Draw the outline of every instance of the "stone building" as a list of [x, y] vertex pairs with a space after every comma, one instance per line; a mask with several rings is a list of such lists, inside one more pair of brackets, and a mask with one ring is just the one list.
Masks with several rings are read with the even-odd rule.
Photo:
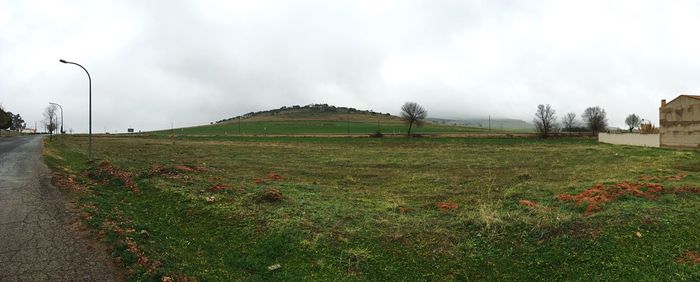
[[696, 95], [681, 95], [667, 103], [666, 100], [662, 100], [659, 110], [660, 128], [660, 145], [670, 147], [689, 147], [700, 148], [700, 96]]

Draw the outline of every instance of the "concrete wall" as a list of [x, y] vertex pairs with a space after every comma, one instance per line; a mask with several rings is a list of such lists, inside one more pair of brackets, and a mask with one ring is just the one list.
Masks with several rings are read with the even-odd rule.
[[598, 137], [599, 142], [614, 144], [625, 145], [630, 145], [652, 147], [660, 147], [660, 134], [640, 134], [634, 133], [622, 134], [600, 133], [599, 132]]
[[685, 96], [683, 94], [665, 105], [662, 101], [662, 105], [659, 109], [660, 127], [660, 142], [661, 146], [676, 147], [700, 147], [700, 97], [694, 96]]

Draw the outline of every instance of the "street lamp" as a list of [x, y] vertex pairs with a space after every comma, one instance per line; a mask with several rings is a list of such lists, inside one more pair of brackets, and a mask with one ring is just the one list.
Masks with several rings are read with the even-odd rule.
[[80, 64], [64, 60], [65, 59], [63, 59], [58, 60], [62, 63], [69, 64], [73, 64], [78, 66], [83, 69], [86, 73], [88, 77], [89, 83], [89, 138], [88, 151], [88, 155], [89, 161], [93, 161], [92, 148], [92, 137], [91, 106], [91, 78], [89, 72], [81, 65]]
[[61, 134], [64, 134], [63, 123], [64, 125], [63, 120], [63, 110], [61, 106], [62, 105], [60, 105], [56, 103], [50, 102], [51, 105], [55, 105], [59, 107], [61, 111], [61, 128], [60, 130]]

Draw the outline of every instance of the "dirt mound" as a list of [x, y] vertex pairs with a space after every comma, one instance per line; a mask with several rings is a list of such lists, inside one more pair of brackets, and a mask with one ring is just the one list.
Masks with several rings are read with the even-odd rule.
[[134, 192], [137, 193], [141, 190], [135, 185], [132, 174], [126, 171], [120, 169], [107, 161], [103, 161], [98, 164], [98, 166], [89, 172], [88, 175], [90, 178], [98, 180], [117, 179], [121, 180], [122, 184]]
[[218, 192], [223, 190], [230, 187], [229, 186], [229, 185], [218, 183], [208, 189], [210, 191], [214, 192]]
[[682, 263], [700, 264], [700, 253], [698, 252], [688, 251], [683, 254], [677, 258], [677, 262]]
[[602, 184], [598, 184], [577, 194], [565, 194], [557, 196], [559, 200], [568, 201], [574, 201], [576, 205], [587, 204], [585, 214], [590, 214], [600, 210], [602, 205], [608, 202], [614, 201], [623, 196], [628, 196], [641, 197], [649, 199], [654, 199], [659, 195], [664, 192], [664, 186], [660, 184], [650, 183], [642, 183], [622, 182], [606, 186]]
[[522, 199], [518, 201], [519, 204], [528, 207], [539, 207], [542, 205], [536, 202], [524, 199]]
[[260, 202], [266, 202], [270, 203], [282, 201], [284, 198], [282, 194], [278, 189], [272, 188], [267, 188], [259, 193], [257, 201]]
[[74, 185], [75, 181], [73, 177], [66, 175], [55, 174], [52, 178], [52, 184], [57, 187], [64, 188], [68, 188]]
[[440, 202], [436, 203], [436, 206], [439, 210], [444, 211], [455, 210], [459, 208], [459, 206], [457, 203], [449, 202]]
[[195, 171], [194, 169], [188, 166], [180, 165], [175, 165], [174, 168], [179, 171], [184, 172], [191, 172]]
[[205, 167], [198, 166], [182, 165], [171, 165], [173, 166], [167, 165], [159, 164], [151, 167], [149, 171], [149, 176], [168, 175], [172, 176], [177, 175], [181, 173], [200, 172], [205, 172], [209, 170]]
[[256, 178], [253, 180], [254, 184], [264, 184], [269, 182], [270, 181], [279, 181], [283, 180], [283, 177], [279, 174], [272, 172], [273, 173], [269, 173], [265, 178]]
[[51, 180], [54, 186], [64, 189], [69, 189], [73, 191], [82, 192], [88, 189], [82, 184], [78, 183], [76, 175], [68, 174], [54, 173]]
[[269, 175], [268, 173], [267, 179], [275, 181], [280, 181], [284, 178], [282, 176], [276, 173], [270, 173]]

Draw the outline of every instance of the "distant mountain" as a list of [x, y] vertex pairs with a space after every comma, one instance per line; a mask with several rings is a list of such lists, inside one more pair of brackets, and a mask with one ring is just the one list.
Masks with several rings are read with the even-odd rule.
[[488, 118], [462, 119], [454, 119], [432, 118], [426, 119], [435, 123], [450, 125], [454, 125], [472, 127], [485, 128], [489, 128], [499, 130], [510, 130], [514, 129], [519, 130], [526, 130], [533, 129], [534, 125], [530, 123], [518, 119], [500, 118], [493, 118], [489, 120]]

